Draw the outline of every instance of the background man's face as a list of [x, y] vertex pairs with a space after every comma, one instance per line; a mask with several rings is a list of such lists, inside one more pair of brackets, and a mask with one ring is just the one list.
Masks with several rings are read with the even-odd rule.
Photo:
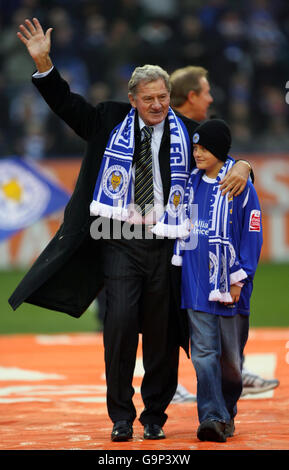
[[199, 93], [199, 94], [194, 93], [192, 96], [192, 103], [194, 107], [194, 115], [193, 119], [199, 122], [205, 120], [207, 117], [208, 108], [213, 101], [213, 99], [210, 93], [210, 86], [208, 81], [206, 77], [201, 77], [200, 80], [201, 89]]
[[164, 120], [168, 113], [170, 101], [170, 94], [166, 87], [164, 80], [161, 78], [151, 82], [142, 81], [138, 84], [135, 96], [129, 93], [129, 99], [132, 106], [138, 110], [139, 115], [143, 120], [146, 125], [151, 126], [158, 124]]

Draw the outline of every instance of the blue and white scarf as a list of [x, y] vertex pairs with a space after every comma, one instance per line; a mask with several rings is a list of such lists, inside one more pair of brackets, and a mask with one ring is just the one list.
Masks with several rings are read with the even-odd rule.
[[[233, 198], [229, 199], [227, 195], [222, 196], [218, 182], [222, 180], [234, 163], [234, 161], [229, 155], [217, 177], [210, 206], [209, 235], [208, 239], [209, 247], [209, 260], [210, 264], [209, 275], [209, 301], [231, 302], [230, 285], [245, 279], [248, 275], [241, 267], [232, 242], [230, 232], [230, 221], [232, 212]], [[174, 255], [172, 259], [172, 264], [180, 266], [182, 263], [182, 257], [186, 249], [190, 249], [188, 244], [190, 241], [190, 230], [192, 226], [190, 219], [190, 208], [193, 202], [194, 195], [203, 176], [204, 171], [196, 169], [191, 173], [185, 193], [184, 204], [184, 209], [185, 215], [183, 224], [185, 225], [189, 236], [184, 240], [177, 240], [175, 244]]]
[[[101, 167], [99, 172], [94, 191], [93, 200], [90, 205], [90, 214], [126, 221], [129, 217], [129, 212], [128, 207], [131, 201], [132, 191], [132, 164], [135, 145], [134, 133], [135, 119], [136, 113], [133, 107], [123, 121], [112, 131], [102, 159]], [[178, 224], [179, 209], [183, 204], [183, 199], [186, 185], [189, 175], [190, 155], [191, 155], [189, 135], [185, 126], [181, 120], [175, 114], [171, 108], [169, 108], [168, 117], [170, 132], [170, 155], [171, 185], [169, 201], [171, 201], [173, 218], [173, 226]]]

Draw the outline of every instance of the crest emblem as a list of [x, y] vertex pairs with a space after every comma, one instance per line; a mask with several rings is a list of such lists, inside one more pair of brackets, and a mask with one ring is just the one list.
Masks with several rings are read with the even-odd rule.
[[184, 191], [181, 185], [176, 185], [172, 187], [172, 190], [169, 199], [168, 207], [168, 211], [172, 216], [176, 217], [179, 213], [180, 210], [182, 206], [183, 197]]
[[109, 197], [113, 199], [117, 199], [121, 197], [126, 193], [128, 185], [128, 174], [124, 167], [117, 165], [113, 165], [112, 167], [108, 168], [104, 174], [102, 184], [103, 190], [105, 194]]
[[0, 162], [0, 229], [5, 230], [17, 230], [29, 226], [39, 218], [46, 209], [50, 199], [50, 192], [46, 185], [41, 180], [25, 167], [14, 162]]
[[198, 133], [195, 133], [193, 136], [193, 143], [195, 143], [195, 144], [199, 142], [200, 137]]
[[110, 183], [114, 191], [116, 191], [121, 182], [122, 178], [122, 174], [121, 176], [120, 172], [113, 172], [111, 176], [111, 181]]

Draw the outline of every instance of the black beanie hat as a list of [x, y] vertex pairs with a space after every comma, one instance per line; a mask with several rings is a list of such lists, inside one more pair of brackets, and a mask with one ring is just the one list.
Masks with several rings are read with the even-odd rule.
[[217, 158], [222, 161], [226, 161], [228, 153], [231, 146], [231, 133], [229, 128], [225, 121], [218, 119], [211, 119], [199, 125], [195, 130], [193, 137], [193, 143], [201, 145], [208, 150]]

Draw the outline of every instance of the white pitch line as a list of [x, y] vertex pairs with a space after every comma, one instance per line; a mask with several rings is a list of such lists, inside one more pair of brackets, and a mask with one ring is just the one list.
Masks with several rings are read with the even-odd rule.
[[57, 374], [46, 373], [38, 371], [28, 370], [23, 369], [16, 367], [0, 367], [0, 381], [29, 381], [52, 380], [62, 380], [66, 378], [65, 376]]

